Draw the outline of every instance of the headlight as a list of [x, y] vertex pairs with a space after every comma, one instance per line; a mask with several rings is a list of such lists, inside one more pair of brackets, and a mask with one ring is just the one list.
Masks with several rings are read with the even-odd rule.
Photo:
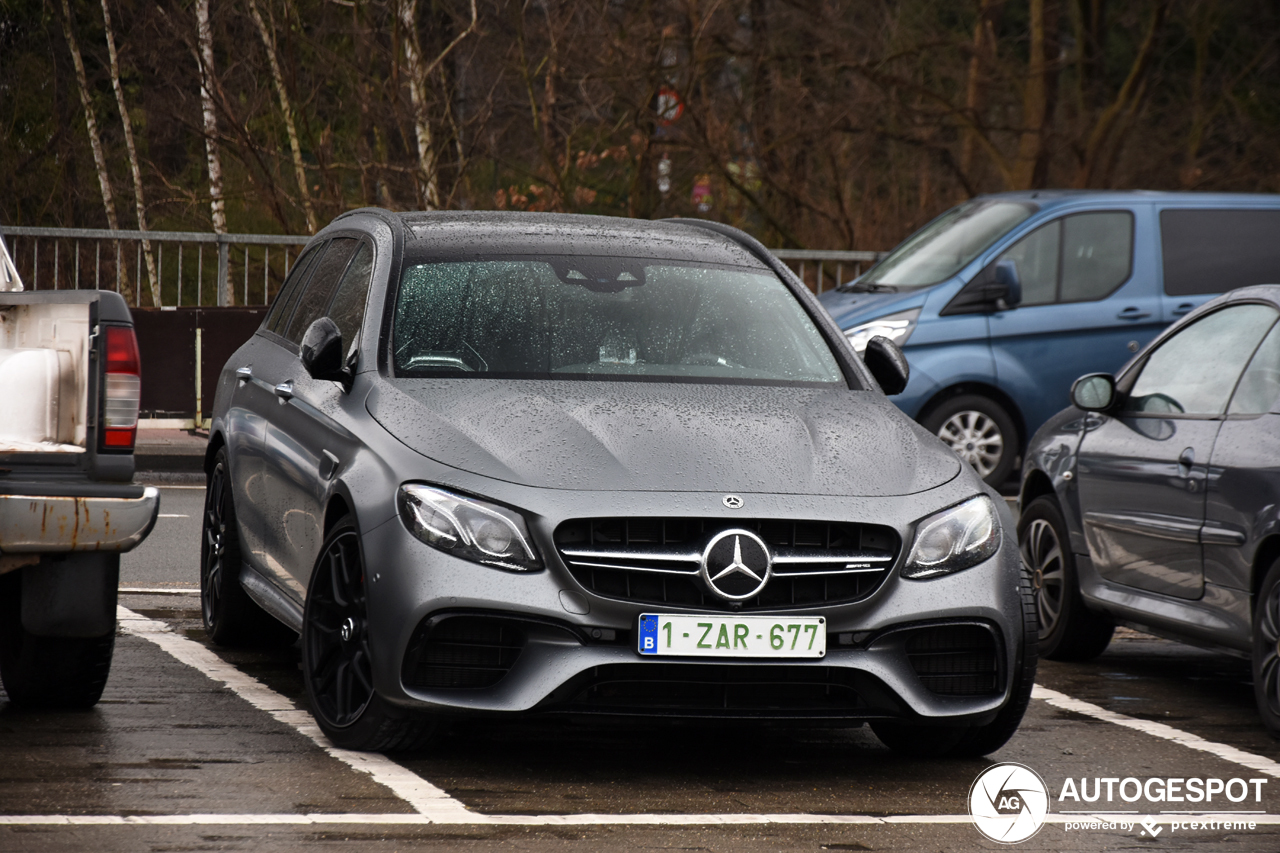
[[1001, 530], [991, 498], [981, 495], [923, 519], [918, 523], [916, 535], [910, 554], [901, 574], [907, 578], [924, 579], [965, 569], [984, 561], [993, 555], [999, 547]]
[[883, 317], [848, 329], [845, 334], [855, 351], [862, 354], [871, 338], [878, 335], [888, 338], [900, 347], [905, 344], [916, 325], [920, 310], [916, 308]]
[[440, 550], [461, 558], [510, 570], [525, 571], [540, 569], [543, 565], [532, 543], [524, 519], [520, 514], [506, 508], [424, 485], [406, 484], [400, 487], [397, 502], [401, 518], [409, 531], [424, 542]]

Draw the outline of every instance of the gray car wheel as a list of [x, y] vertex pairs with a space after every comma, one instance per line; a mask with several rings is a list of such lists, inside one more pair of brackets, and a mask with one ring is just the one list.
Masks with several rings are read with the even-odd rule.
[[1040, 656], [1047, 659], [1081, 661], [1095, 658], [1106, 649], [1114, 632], [1114, 624], [1110, 617], [1089, 609], [1080, 594], [1074, 555], [1071, 549], [1066, 525], [1056, 500], [1046, 495], [1035, 499], [1024, 509], [1019, 519], [1018, 534], [1022, 559], [1030, 578], [1039, 624]]
[[1264, 578], [1255, 609], [1254, 618], [1252, 666], [1255, 698], [1260, 716], [1272, 735], [1280, 738], [1280, 561], [1275, 561]]
[[415, 748], [425, 741], [434, 729], [434, 722], [423, 716], [402, 710], [384, 701], [374, 688], [373, 662], [374, 658], [368, 626], [368, 606], [365, 570], [359, 534], [353, 520], [348, 517], [337, 523], [323, 545], [312, 574], [306, 602], [302, 639], [304, 680], [315, 720], [327, 737], [340, 748], [356, 750], [395, 751]]

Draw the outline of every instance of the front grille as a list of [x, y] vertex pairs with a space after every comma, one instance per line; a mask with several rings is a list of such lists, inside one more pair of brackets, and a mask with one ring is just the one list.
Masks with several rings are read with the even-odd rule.
[[647, 663], [637, 664], [613, 664], [593, 668], [580, 677], [564, 710], [583, 713], [688, 716], [784, 716], [849, 717], [874, 711], [861, 694], [860, 673], [837, 667], [771, 665], [752, 666], [667, 664]]
[[971, 696], [990, 695], [999, 692], [999, 659], [997, 642], [991, 630], [979, 625], [943, 625], [917, 629], [906, 640], [906, 652], [912, 668], [931, 692], [941, 695]]
[[526, 636], [518, 620], [499, 617], [459, 614], [433, 617], [424, 620], [415, 631], [403, 664], [402, 679], [406, 687], [424, 689], [455, 688], [483, 688], [493, 686], [510, 670], [525, 645]]
[[731, 604], [710, 591], [699, 577], [702, 552], [711, 537], [728, 528], [741, 528], [754, 532], [767, 543], [773, 555], [773, 578], [757, 596], [740, 602], [741, 610], [775, 609], [857, 601], [866, 598], [879, 587], [896, 560], [900, 541], [894, 529], [875, 525], [809, 521], [701, 519], [697, 518], [596, 518], [562, 522], [555, 532], [556, 547], [570, 572], [586, 589], [605, 597], [645, 603], [728, 610]]

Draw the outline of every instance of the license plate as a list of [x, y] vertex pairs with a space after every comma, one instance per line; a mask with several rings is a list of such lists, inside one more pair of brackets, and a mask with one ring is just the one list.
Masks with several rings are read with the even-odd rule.
[[733, 658], [820, 658], [825, 655], [826, 645], [825, 619], [820, 617], [727, 616], [641, 614], [639, 625], [638, 649], [641, 654], [663, 656], [691, 656]]

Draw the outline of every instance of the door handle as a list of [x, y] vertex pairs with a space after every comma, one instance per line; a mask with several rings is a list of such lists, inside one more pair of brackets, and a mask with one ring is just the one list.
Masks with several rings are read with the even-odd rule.
[[274, 391], [275, 395], [283, 402], [293, 399], [294, 394], [293, 380], [288, 380], [275, 386]]
[[1172, 315], [1178, 317], [1183, 316], [1193, 310], [1195, 306], [1194, 303], [1182, 303], [1172, 310]]
[[1194, 447], [1187, 447], [1183, 449], [1178, 458], [1179, 474], [1184, 477], [1189, 476], [1195, 459]]
[[244, 366], [236, 369], [235, 373], [237, 380], [243, 382], [251, 381], [253, 377], [252, 367], [248, 366]]
[[1135, 306], [1131, 306], [1124, 309], [1117, 314], [1117, 319], [1128, 320], [1137, 320], [1146, 318], [1151, 316], [1151, 312], [1143, 310]]

